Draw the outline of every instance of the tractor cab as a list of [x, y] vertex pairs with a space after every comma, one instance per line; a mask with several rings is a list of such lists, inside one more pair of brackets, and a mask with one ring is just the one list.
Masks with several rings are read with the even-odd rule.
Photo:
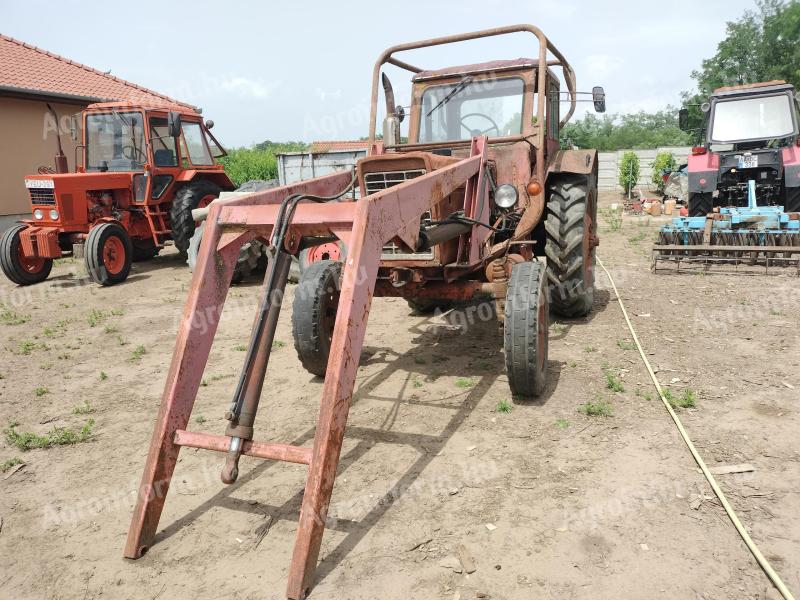
[[[693, 148], [688, 164], [689, 210], [691, 216], [704, 216], [716, 208], [747, 207], [754, 202], [759, 206], [783, 206], [787, 212], [797, 212], [800, 208], [800, 149], [798, 141], [798, 96], [793, 86], [782, 81], [771, 81], [759, 83], [718, 88], [701, 107], [705, 114], [701, 130], [702, 145]], [[688, 130], [688, 109], [682, 109], [679, 114], [681, 129]]]

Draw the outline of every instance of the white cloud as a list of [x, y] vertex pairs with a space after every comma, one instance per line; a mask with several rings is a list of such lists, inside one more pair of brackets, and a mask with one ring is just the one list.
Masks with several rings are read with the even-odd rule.
[[273, 91], [277, 88], [278, 84], [274, 82], [270, 83], [264, 81], [260, 79], [253, 79], [242, 76], [229, 76], [221, 79], [220, 84], [220, 88], [226, 91], [235, 93], [242, 97], [263, 99], [271, 96]]

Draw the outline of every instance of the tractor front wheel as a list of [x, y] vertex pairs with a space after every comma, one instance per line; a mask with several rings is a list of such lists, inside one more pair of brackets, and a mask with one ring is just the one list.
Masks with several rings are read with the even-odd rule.
[[295, 349], [304, 368], [315, 376], [324, 377], [326, 371], [339, 300], [342, 270], [342, 262], [328, 260], [311, 263], [302, 273], [299, 284], [295, 291], [292, 316], [292, 327]]
[[174, 244], [183, 258], [185, 258], [196, 225], [191, 213], [194, 209], [206, 207], [220, 194], [220, 187], [210, 181], [201, 179], [192, 181], [183, 187], [177, 192], [170, 208], [170, 225]]
[[51, 272], [53, 260], [48, 258], [28, 257], [24, 255], [21, 243], [20, 234], [28, 226], [22, 225], [15, 225], [6, 230], [0, 240], [0, 266], [7, 277], [13, 282], [19, 285], [31, 285], [45, 280]]
[[122, 282], [128, 277], [131, 266], [133, 251], [131, 240], [125, 229], [117, 223], [105, 222], [94, 227], [90, 230], [85, 243], [85, 261], [87, 271], [92, 280], [101, 285], [108, 286]]
[[507, 290], [504, 314], [504, 353], [510, 388], [515, 397], [525, 399], [538, 396], [545, 390], [547, 371], [549, 315], [545, 269], [541, 263], [535, 261], [520, 263], [513, 267]]

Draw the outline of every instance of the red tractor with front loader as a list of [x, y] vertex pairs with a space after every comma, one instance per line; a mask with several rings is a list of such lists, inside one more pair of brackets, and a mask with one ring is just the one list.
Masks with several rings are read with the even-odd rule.
[[[576, 318], [590, 313], [593, 302], [597, 199], [597, 155], [595, 150], [561, 150], [558, 133], [577, 107], [575, 76], [566, 59], [536, 26], [518, 25], [394, 46], [380, 55], [373, 72], [368, 156], [358, 162], [354, 173], [345, 170], [288, 185], [218, 200], [210, 205], [187, 300], [124, 552], [126, 558], [140, 558], [151, 548], [181, 446], [201, 448], [227, 454], [220, 478], [229, 485], [237, 480], [241, 455], [305, 464], [308, 468], [286, 597], [304, 599], [312, 585], [372, 301], [375, 296], [402, 296], [420, 310], [483, 298], [497, 304], [497, 316], [504, 321], [504, 347], [511, 393], [523, 399], [540, 395], [546, 388], [549, 312]], [[241, 374], [225, 417], [229, 423], [223, 435], [186, 430], [241, 248], [254, 240], [270, 245], [272, 253]], [[313, 447], [254, 441], [254, 426], [292, 259], [304, 250], [331, 245], [306, 267], [294, 292], [292, 322], [296, 350], [305, 369], [324, 379]], [[536, 41], [536, 56], [430, 70], [417, 67], [396, 55], [407, 51], [515, 33], [530, 34]], [[389, 64], [412, 73], [411, 110], [397, 106], [384, 66]], [[387, 109], [381, 141], [375, 136], [381, 80]], [[591, 94], [597, 111], [605, 110], [604, 90], [598, 87]], [[561, 115], [562, 91], [557, 69], [564, 79], [569, 109]], [[407, 142], [400, 136], [400, 123], [409, 117]]]
[[[207, 205], [224, 190], [231, 190], [235, 187], [215, 159], [226, 154], [209, 130], [214, 122], [204, 121], [198, 112], [181, 105], [138, 105], [117, 102], [91, 104], [80, 115], [82, 128], [73, 117], [72, 136], [78, 142], [78, 131], [83, 130], [82, 143], [76, 149], [76, 170], [69, 174], [59, 138], [55, 168], [40, 168], [39, 173], [25, 177], [33, 217], [7, 229], [0, 240], [0, 266], [10, 280], [20, 285], [28, 285], [44, 281], [50, 273], [54, 259], [66, 256], [84, 257], [87, 273], [97, 284], [106, 285], [120, 283], [128, 277], [132, 261], [151, 260], [170, 240], [182, 254], [187, 250], [195, 225], [190, 211]], [[77, 165], [79, 150], [82, 161]]]

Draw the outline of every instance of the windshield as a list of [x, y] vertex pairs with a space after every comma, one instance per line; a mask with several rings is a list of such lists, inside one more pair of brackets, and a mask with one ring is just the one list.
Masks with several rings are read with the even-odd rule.
[[522, 112], [524, 93], [524, 83], [522, 79], [516, 78], [473, 80], [466, 78], [457, 83], [429, 87], [423, 92], [419, 140], [421, 143], [459, 140], [467, 140], [478, 135], [486, 135], [490, 137], [499, 137], [520, 134], [522, 129]]
[[113, 112], [100, 114], [88, 114], [86, 120], [86, 169], [90, 171], [141, 171], [147, 161], [142, 114], [135, 112]]
[[721, 143], [729, 143], [748, 140], [770, 140], [785, 137], [794, 134], [794, 125], [792, 117], [793, 108], [789, 96], [784, 94], [773, 96], [765, 96], [717, 102], [714, 109], [713, 123], [710, 141]]

